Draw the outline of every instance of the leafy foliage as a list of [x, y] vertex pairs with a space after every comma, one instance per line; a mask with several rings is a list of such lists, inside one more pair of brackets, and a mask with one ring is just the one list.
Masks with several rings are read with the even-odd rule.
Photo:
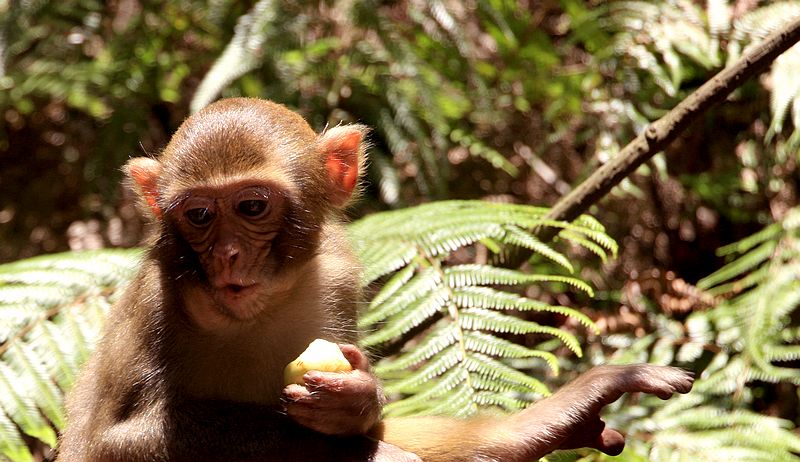
[[[0, 126], [0, 167], [4, 175], [0, 188], [0, 209], [11, 223], [0, 228], [0, 259], [4, 261], [67, 248], [66, 235], [70, 225], [93, 221], [93, 226], [114, 222], [105, 233], [106, 246], [132, 246], [138, 242], [140, 227], [133, 223], [131, 209], [120, 211], [120, 167], [132, 154], [157, 151], [163, 146], [171, 129], [184, 116], [173, 113], [189, 103], [184, 96], [196, 73], [205, 71], [214, 59], [213, 50], [223, 42], [222, 31], [228, 28], [226, 16], [240, 11], [235, 2], [188, 0], [129, 2], [31, 0], [0, 2], [0, 110], [6, 119]], [[220, 6], [227, 15], [218, 15]]]
[[[288, 2], [261, 0], [240, 18], [234, 36], [201, 84], [191, 104], [194, 111], [211, 101], [217, 94], [265, 96], [302, 108], [316, 127], [356, 120], [374, 128], [379, 141], [371, 151], [373, 175], [382, 201], [394, 207], [405, 204], [410, 186], [425, 198], [448, 198], [453, 167], [450, 155], [474, 158], [498, 170], [497, 176], [505, 179], [520, 176], [520, 168], [509, 160], [509, 154], [475, 133], [492, 131], [494, 126], [509, 126], [551, 92], [560, 96], [559, 108], [553, 107], [552, 118], [579, 109], [580, 101], [564, 91], [564, 87], [580, 87], [576, 79], [551, 74], [551, 68], [559, 61], [558, 53], [536, 28], [531, 28], [531, 13], [502, 2], [479, 2], [474, 9], [447, 2], [407, 2], [390, 14], [402, 14], [404, 21], [395, 21], [379, 1], [337, 2], [335, 16], [320, 15], [318, 2]], [[502, 55], [499, 60], [487, 61], [487, 42]], [[477, 27], [485, 27], [487, 35], [471, 33]]]
[[[698, 362], [707, 365], [690, 394], [676, 397], [666, 402], [648, 397], [637, 402], [628, 399], [612, 406], [610, 424], [626, 428], [629, 434], [649, 434], [652, 438], [633, 438], [620, 460], [639, 460], [638, 455], [647, 455], [647, 460], [654, 461], [690, 460], [707, 461], [732, 460], [799, 460], [800, 438], [792, 430], [794, 425], [789, 421], [751, 411], [753, 389], [747, 387], [747, 369], [730, 342], [732, 338], [724, 340], [719, 332], [711, 329], [704, 331], [700, 326], [710, 327], [704, 317], [713, 315], [717, 308], [706, 313], [696, 313], [687, 321], [688, 331], [679, 323], [661, 314], [653, 314], [653, 320], [659, 327], [659, 335], [652, 334], [638, 340], [630, 338], [625, 341], [627, 348], [618, 350], [613, 359], [617, 362], [646, 361], [669, 362], [677, 359], [680, 363], [697, 365], [698, 355], [693, 355], [688, 351], [700, 351], [711, 357]], [[734, 363], [733, 370], [722, 371]]]
[[[599, 119], [596, 152], [601, 160], [615, 155], [621, 147], [620, 143], [645, 129], [649, 121], [659, 117], [722, 67], [740, 57], [745, 49], [756, 44], [767, 35], [784, 25], [800, 13], [800, 1], [774, 1], [746, 7], [726, 0], [709, 0], [702, 2], [667, 1], [624, 1], [609, 3], [606, 20], [614, 34], [613, 57], [601, 61], [617, 68], [617, 78], [625, 84], [600, 88], [592, 96], [589, 106]], [[740, 207], [745, 203], [757, 202], [762, 196], [748, 198], [748, 194], [773, 194], [784, 186], [785, 180], [771, 170], [770, 165], [785, 165], [800, 143], [800, 133], [794, 129], [800, 121], [800, 87], [797, 70], [800, 65], [800, 47], [794, 46], [775, 60], [764, 80], [764, 88], [756, 82], [745, 83], [732, 97], [731, 111], [760, 127], [731, 138], [741, 143], [736, 152], [739, 164], [734, 170], [729, 161], [714, 165], [718, 179], [709, 181], [705, 168], [698, 179], [691, 175], [681, 179], [708, 191], [719, 180], [736, 184], [734, 189], [718, 187], [718, 193], [707, 198], [714, 201], [717, 210], [741, 222], [751, 216]], [[769, 97], [769, 117], [757, 107], [746, 117], [740, 107]], [[664, 159], [652, 165], [663, 178], [669, 177]], [[715, 116], [715, 126], [736, 116], [720, 113]], [[622, 189], [635, 195], [641, 192], [629, 182], [625, 182]], [[763, 141], [767, 146], [752, 145], [754, 141]], [[759, 126], [762, 122], [768, 124], [766, 131]], [[647, 173], [649, 168], [642, 168], [641, 173]]]
[[593, 218], [583, 217], [573, 223], [551, 222], [544, 218], [545, 209], [519, 205], [456, 201], [443, 201], [408, 209], [372, 215], [352, 225], [349, 231], [364, 264], [364, 285], [383, 282], [360, 320], [360, 327], [368, 333], [361, 343], [368, 347], [399, 341], [406, 346], [400, 354], [380, 363], [375, 371], [386, 379], [386, 392], [404, 397], [385, 407], [387, 415], [434, 413], [466, 415], [476, 412], [479, 406], [491, 405], [510, 410], [522, 409], [530, 398], [550, 393], [543, 383], [509, 367], [508, 360], [520, 358], [537, 358], [558, 375], [557, 356], [541, 348], [531, 348], [508, 340], [508, 335], [536, 334], [554, 337], [575, 354], [581, 355], [580, 343], [574, 335], [566, 331], [514, 316], [510, 312], [550, 312], [572, 318], [591, 329], [595, 326], [588, 317], [573, 309], [530, 299], [512, 290], [515, 285], [542, 284], [570, 287], [592, 294], [592, 289], [578, 278], [558, 274], [534, 274], [496, 267], [486, 263], [459, 263], [457, 255], [478, 245], [497, 253], [512, 246], [531, 250], [534, 260], [545, 259], [568, 273], [574, 270], [566, 255], [537, 239], [529, 230], [544, 226], [560, 227], [562, 238], [576, 245], [589, 247], [603, 255], [616, 251], [616, 245]]
[[[639, 339], [624, 335], [615, 335], [605, 341], [617, 351], [610, 358], [612, 362], [626, 363], [646, 361], [667, 364], [676, 361], [702, 371], [690, 394], [662, 402], [648, 398], [637, 402], [623, 401], [612, 405], [610, 424], [626, 428], [629, 434], [645, 433], [653, 435], [651, 439], [637, 438], [632, 440], [620, 459], [635, 461], [645, 453], [649, 461], [696, 460], [708, 461], [727, 460], [800, 460], [800, 440], [791, 421], [754, 412], [753, 405], [771, 384], [798, 383], [800, 375], [793, 363], [799, 356], [797, 321], [794, 315], [800, 303], [798, 284], [800, 277], [800, 210], [793, 208], [781, 222], [775, 223], [754, 234], [720, 249], [719, 253], [732, 258], [727, 264], [698, 283], [698, 288], [721, 301], [709, 310], [693, 312], [683, 323], [659, 313], [649, 313], [655, 332]], [[575, 460], [575, 456], [561, 455], [558, 460]]]
[[92, 349], [108, 307], [114, 300], [121, 286], [133, 275], [140, 251], [127, 250], [106, 250], [93, 252], [59, 254], [34, 258], [0, 266], [0, 455], [14, 461], [34, 461], [20, 433], [39, 440], [53, 448], [56, 443], [56, 430], [64, 425], [63, 396], [73, 382], [77, 371]]
[[[616, 351], [607, 361], [614, 363], [649, 362], [669, 364], [676, 360], [693, 368], [703, 363], [707, 368], [698, 377], [691, 393], [663, 401], [653, 397], [626, 397], [608, 407], [606, 420], [611, 427], [624, 429], [628, 436], [625, 451], [619, 456], [613, 458], [588, 450], [560, 451], [544, 458], [548, 462], [601, 461], [637, 462], [642, 461], [663, 462], [679, 460], [694, 461], [775, 461], [800, 461], [800, 437], [794, 431], [794, 425], [791, 421], [762, 414], [752, 410], [754, 388], [748, 384], [754, 380], [745, 361], [737, 352], [742, 346], [738, 339], [722, 337], [722, 331], [705, 324], [706, 330], [697, 327], [706, 321], [705, 315], [713, 316], [715, 309], [707, 313], [695, 313], [687, 324], [691, 327], [688, 333], [681, 323], [659, 313], [649, 313], [657, 332], [638, 339], [632, 336], [616, 335], [606, 340]], [[688, 350], [699, 350], [711, 357], [689, 362]]]
[[[702, 314], [705, 322], [697, 322], [696, 337], [703, 338], [714, 330], [727, 347], [725, 353], [734, 357], [726, 361], [714, 374], [715, 380], [709, 383], [709, 392], [722, 394], [737, 390], [742, 382], [760, 381], [774, 383], [786, 381], [796, 384], [800, 383], [800, 372], [789, 364], [800, 357], [800, 347], [796, 344], [800, 333], [792, 316], [800, 304], [800, 210], [792, 209], [782, 221], [768, 226], [754, 235], [720, 249], [720, 254], [737, 257], [699, 283], [698, 287], [708, 290], [712, 294], [732, 297], [710, 312]], [[686, 351], [693, 351], [690, 345]]]
[[[771, 68], [770, 75], [772, 79], [770, 105], [772, 117], [767, 135], [768, 141], [783, 131], [787, 113], [791, 110], [791, 135], [788, 140], [789, 149], [796, 149], [800, 144], [800, 132], [794, 129], [800, 126], [800, 78], [798, 78], [798, 69], [800, 69], [800, 46], [796, 45], [776, 59]], [[753, 43], [778, 29], [800, 13], [800, 2], [794, 1], [779, 1], [756, 9], [740, 18], [732, 25], [732, 41], [729, 47], [732, 59], [738, 57], [738, 50], [742, 43]]]
[[[800, 14], [800, 2], [792, 1], [772, 2], [734, 17], [731, 4], [724, 0], [710, 0], [706, 2], [665, 2], [631, 1], [616, 2], [611, 8], [612, 21], [626, 31], [618, 35], [616, 49], [622, 54], [633, 59], [639, 68], [647, 72], [649, 80], [671, 97], [679, 96], [682, 84], [705, 72], [737, 59], [747, 47], [753, 45]], [[792, 108], [793, 120], [798, 120], [800, 107], [792, 103], [800, 93], [796, 71], [800, 58], [797, 45], [776, 60], [770, 71], [772, 81], [772, 119], [770, 130], [773, 134], [781, 132], [787, 111]], [[630, 32], [646, 32], [646, 37], [634, 35]]]

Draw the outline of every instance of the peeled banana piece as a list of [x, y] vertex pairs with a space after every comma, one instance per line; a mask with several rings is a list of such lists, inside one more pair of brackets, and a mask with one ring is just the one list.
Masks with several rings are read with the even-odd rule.
[[284, 385], [295, 384], [304, 385], [303, 377], [306, 372], [313, 370], [328, 372], [344, 372], [351, 371], [352, 367], [343, 354], [337, 344], [321, 339], [316, 339], [309, 344], [308, 348], [284, 368]]

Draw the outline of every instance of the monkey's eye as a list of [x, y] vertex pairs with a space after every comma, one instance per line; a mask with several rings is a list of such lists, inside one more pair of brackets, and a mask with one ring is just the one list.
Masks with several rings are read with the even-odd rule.
[[185, 211], [185, 215], [188, 220], [192, 225], [197, 226], [204, 226], [208, 224], [213, 220], [214, 216], [212, 211], [207, 208], [203, 207], [204, 208], [193, 208]]
[[264, 214], [267, 209], [267, 201], [259, 199], [247, 199], [239, 202], [236, 207], [239, 213], [244, 216], [253, 218], [258, 217]]

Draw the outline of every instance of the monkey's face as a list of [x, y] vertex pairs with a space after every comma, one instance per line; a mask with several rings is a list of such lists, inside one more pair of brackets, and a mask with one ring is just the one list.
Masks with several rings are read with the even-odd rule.
[[269, 288], [270, 276], [277, 272], [280, 263], [273, 251], [273, 244], [282, 230], [286, 208], [286, 198], [279, 188], [270, 183], [249, 181], [229, 184], [224, 186], [196, 188], [185, 193], [169, 210], [168, 217], [196, 255], [206, 279], [206, 290], [223, 313], [236, 319], [245, 320], [256, 316], [259, 311], [259, 299]]
[[127, 163], [126, 171], [141, 199], [142, 209], [156, 220], [168, 221], [160, 229], [162, 242], [170, 243], [179, 238], [173, 252], [162, 254], [168, 265], [177, 266], [179, 286], [193, 293], [184, 301], [187, 309], [199, 306], [204, 314], [238, 320], [253, 319], [270, 305], [274, 306], [302, 276], [305, 266], [317, 253], [322, 230], [329, 217], [347, 204], [357, 186], [365, 157], [363, 139], [367, 128], [359, 125], [337, 126], [317, 135], [299, 115], [278, 104], [248, 98], [232, 98], [218, 101], [188, 118], [174, 135], [158, 159], [134, 158]]

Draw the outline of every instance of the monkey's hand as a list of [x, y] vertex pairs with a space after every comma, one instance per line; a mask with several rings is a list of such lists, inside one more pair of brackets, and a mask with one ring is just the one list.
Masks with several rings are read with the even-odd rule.
[[299, 424], [325, 434], [334, 435], [355, 435], [366, 434], [379, 420], [383, 402], [382, 394], [377, 379], [369, 370], [369, 362], [365, 355], [354, 345], [339, 344], [340, 349], [354, 369], [348, 372], [331, 372], [309, 371], [303, 377], [305, 385], [291, 384], [284, 388], [283, 395], [287, 414]]
[[556, 449], [568, 449], [582, 447], [592, 447], [610, 455], [618, 455], [624, 448], [624, 436], [616, 430], [606, 427], [599, 414], [605, 406], [617, 400], [626, 392], [641, 392], [655, 395], [662, 399], [668, 399], [675, 393], [687, 393], [692, 389], [693, 379], [692, 374], [679, 368], [640, 364], [621, 366], [606, 365], [595, 367], [568, 384], [552, 396], [536, 403], [515, 417], [517, 427], [527, 440], [526, 455], [534, 460]]

